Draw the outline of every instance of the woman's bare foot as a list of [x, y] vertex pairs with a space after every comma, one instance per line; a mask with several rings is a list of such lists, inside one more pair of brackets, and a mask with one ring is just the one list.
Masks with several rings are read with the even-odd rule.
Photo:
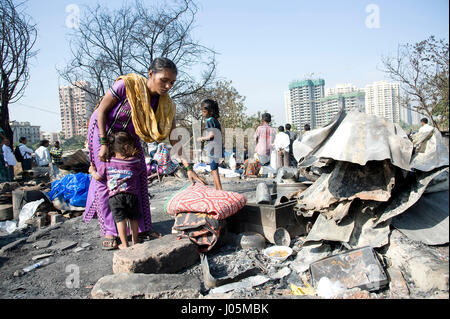
[[128, 244], [127, 244], [121, 243], [123, 244], [118, 245], [118, 247], [120, 250], [125, 249], [129, 247]]

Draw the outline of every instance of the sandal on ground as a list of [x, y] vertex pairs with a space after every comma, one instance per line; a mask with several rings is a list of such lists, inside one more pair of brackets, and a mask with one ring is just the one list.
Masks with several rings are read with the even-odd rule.
[[103, 238], [102, 243], [102, 249], [105, 250], [110, 250], [117, 249], [118, 247], [117, 242], [115, 238]]

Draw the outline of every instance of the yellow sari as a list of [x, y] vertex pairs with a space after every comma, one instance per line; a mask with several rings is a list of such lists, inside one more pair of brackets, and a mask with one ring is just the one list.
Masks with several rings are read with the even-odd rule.
[[176, 106], [168, 94], [162, 95], [159, 98], [158, 107], [156, 113], [153, 110], [150, 103], [150, 93], [146, 83], [147, 83], [147, 79], [144, 77], [134, 73], [121, 76], [116, 80], [122, 79], [124, 81], [126, 89], [126, 96], [131, 108], [131, 116], [134, 126], [136, 134], [144, 141], [150, 143], [155, 141], [160, 142], [167, 138], [171, 131], [172, 124], [175, 114]]

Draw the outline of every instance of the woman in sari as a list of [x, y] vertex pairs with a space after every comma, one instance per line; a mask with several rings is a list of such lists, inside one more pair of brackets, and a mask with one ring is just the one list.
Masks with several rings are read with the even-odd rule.
[[[175, 105], [167, 93], [173, 86], [177, 76], [177, 69], [174, 63], [166, 58], [156, 58], [152, 63], [147, 78], [135, 74], [121, 75], [101, 100], [98, 107], [91, 116], [88, 129], [88, 143], [91, 165], [96, 166], [102, 161], [107, 161], [108, 150], [106, 143], [108, 135], [120, 131], [125, 131], [135, 138], [136, 145], [140, 150], [140, 158], [143, 171], [147, 170], [141, 140], [150, 143], [155, 141], [159, 143], [170, 136], [171, 131], [176, 127], [175, 116]], [[107, 250], [117, 248], [116, 239], [118, 235], [111, 211], [108, 205], [108, 189], [105, 181], [98, 181], [91, 179], [84, 217], [86, 224], [95, 216], [98, 218], [103, 239], [102, 248]], [[139, 205], [142, 213], [139, 222], [139, 232], [141, 237], [154, 238], [162, 236], [153, 230], [151, 220], [147, 178], [146, 174], [142, 174], [140, 181], [140, 188]], [[186, 160], [182, 158], [182, 163], [187, 171], [189, 179], [193, 184], [195, 180], [205, 183], [205, 181], [197, 176]]]

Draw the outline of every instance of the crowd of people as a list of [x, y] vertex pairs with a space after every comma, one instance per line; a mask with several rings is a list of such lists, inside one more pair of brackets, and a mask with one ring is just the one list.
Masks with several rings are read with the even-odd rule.
[[40, 146], [35, 150], [34, 150], [28, 146], [28, 139], [25, 137], [20, 137], [18, 145], [14, 148], [10, 140], [4, 135], [4, 131], [0, 127], [0, 182], [10, 182], [14, 181], [15, 175], [15, 169], [20, 163], [20, 168], [23, 172], [31, 170], [34, 162], [37, 167], [50, 167], [54, 178], [59, 172], [59, 167], [62, 163], [62, 155], [63, 151], [60, 145], [59, 141], [54, 142], [54, 146], [50, 148], [50, 142], [44, 139], [40, 141]]

